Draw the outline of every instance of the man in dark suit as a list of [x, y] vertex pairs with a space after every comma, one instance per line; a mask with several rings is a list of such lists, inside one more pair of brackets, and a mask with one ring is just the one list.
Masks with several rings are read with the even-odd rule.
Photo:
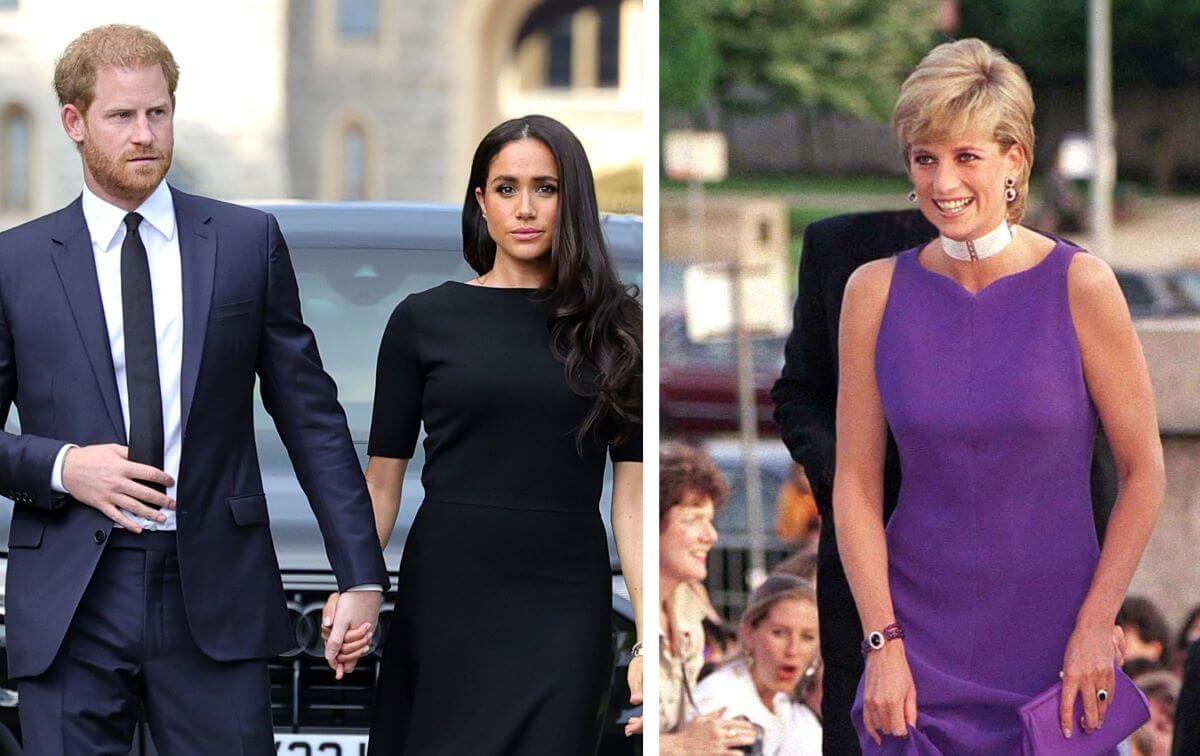
[[1189, 648], [1183, 672], [1181, 691], [1176, 705], [1171, 756], [1189, 756], [1200, 753], [1200, 640], [1192, 643]]
[[[792, 457], [805, 468], [823, 521], [818, 549], [818, 604], [821, 650], [824, 666], [822, 710], [824, 753], [840, 756], [861, 752], [850, 712], [864, 664], [861, 654], [862, 626], [838, 553], [832, 508], [835, 450], [835, 423], [838, 376], [837, 361], [838, 327], [843, 291], [852, 272], [867, 262], [927, 243], [937, 236], [937, 230], [917, 210], [842, 215], [810, 224], [805, 231], [794, 314], [794, 326], [785, 347], [785, 366], [771, 393], [776, 406], [774, 417]], [[1092, 474], [1094, 508], [1098, 533], [1102, 533], [1116, 496], [1116, 467], [1102, 437], [1098, 439]], [[890, 431], [885, 459], [883, 508], [885, 523], [895, 508], [900, 482], [899, 455]]]
[[255, 378], [320, 524], [341, 591], [328, 657], [332, 667], [347, 629], [373, 626], [387, 578], [363, 476], [332, 381], [322, 367], [313, 336], [302, 320], [296, 278], [276, 221], [264, 213], [178, 192], [164, 183], [173, 149], [174, 92], [179, 69], [159, 38], [137, 27], [111, 26], [90, 30], [69, 45], [54, 73], [64, 127], [82, 155], [85, 184], [81, 197], [60, 211], [0, 234], [0, 422], [16, 402], [22, 434], [0, 434], [0, 489], [16, 502], [10, 533], [6, 617], [10, 675], [18, 680], [24, 749], [30, 754], [127, 753], [140, 709], [144, 709], [160, 752], [173, 754], [272, 753], [273, 745], [267, 660], [295, 644], [271, 537], [254, 441], [253, 398]]

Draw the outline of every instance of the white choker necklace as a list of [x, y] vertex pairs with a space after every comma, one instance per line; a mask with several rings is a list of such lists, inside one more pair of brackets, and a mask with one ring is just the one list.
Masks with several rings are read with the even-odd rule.
[[971, 262], [985, 259], [999, 253], [1013, 241], [1014, 236], [1006, 220], [995, 229], [974, 240], [960, 241], [950, 239], [943, 235], [939, 236], [942, 249], [948, 256], [958, 260]]

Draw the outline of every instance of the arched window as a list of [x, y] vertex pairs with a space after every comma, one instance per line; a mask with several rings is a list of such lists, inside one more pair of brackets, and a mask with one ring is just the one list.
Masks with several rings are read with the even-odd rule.
[[620, 53], [620, 6], [618, 2], [607, 2], [598, 6], [599, 22], [598, 65], [598, 87], [617, 87], [619, 83]]
[[528, 60], [521, 54], [523, 44], [540, 48], [540, 75], [531, 77], [534, 86], [556, 89], [583, 88], [614, 88], [619, 85], [621, 18], [621, 0], [543, 0], [530, 11], [517, 37], [518, 58]]
[[547, 53], [546, 86], [553, 88], [569, 88], [572, 84], [572, 52], [573, 34], [571, 14], [561, 14], [543, 30], [546, 35], [548, 46]]
[[366, 179], [367, 175], [367, 142], [365, 132], [361, 126], [354, 124], [347, 127], [342, 133], [340, 149], [341, 167], [340, 200], [364, 200], [367, 195]]
[[19, 106], [11, 106], [4, 111], [0, 124], [0, 196], [0, 206], [12, 210], [26, 209], [30, 206], [31, 156], [32, 137], [31, 132], [31, 120], [27, 112]]

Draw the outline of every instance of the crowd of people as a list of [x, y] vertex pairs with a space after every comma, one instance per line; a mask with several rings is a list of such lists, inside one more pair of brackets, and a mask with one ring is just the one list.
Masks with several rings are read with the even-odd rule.
[[[1200, 604], [1191, 609], [1177, 630], [1173, 633], [1163, 613], [1151, 599], [1140, 596], [1130, 596], [1122, 605], [1117, 621], [1123, 631], [1125, 642], [1123, 669], [1147, 697], [1151, 719], [1135, 732], [1130, 741], [1130, 753], [1134, 756], [1170, 756], [1174, 753], [1188, 753], [1182, 749], [1185, 733], [1179, 732], [1179, 744], [1173, 752], [1177, 720], [1182, 728], [1187, 711], [1181, 711], [1179, 705], [1190, 648], [1193, 668], [1200, 660]], [[1195, 722], [1190, 722], [1190, 742], [1195, 745], [1197, 737]], [[1192, 682], [1192, 697], [1197, 696], [1196, 682]], [[1191, 709], [1197, 709], [1194, 700]]]
[[815, 562], [802, 551], [780, 565], [753, 591], [736, 625], [724, 621], [713, 607], [705, 585], [708, 554], [719, 536], [714, 526], [715, 515], [728, 499], [729, 489], [718, 467], [700, 450], [680, 443], [665, 443], [660, 454], [660, 583], [662, 636], [660, 643], [660, 745], [662, 754], [745, 754], [819, 753], [821, 746], [820, 702], [821, 692], [821, 664], [815, 585]]

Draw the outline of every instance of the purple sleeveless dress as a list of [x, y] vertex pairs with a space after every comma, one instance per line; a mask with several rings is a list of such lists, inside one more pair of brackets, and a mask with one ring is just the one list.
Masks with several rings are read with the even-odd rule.
[[1068, 303], [1067, 271], [1076, 248], [1059, 241], [1046, 258], [1031, 268], [999, 279], [974, 295], [950, 279], [920, 266], [917, 249], [898, 254], [877, 342], [875, 367], [883, 408], [900, 452], [902, 479], [897, 507], [886, 529], [890, 589], [917, 692], [918, 722], [906, 738], [886, 736], [877, 747], [862, 725], [862, 681], [852, 712], [864, 754], [961, 755], [1022, 753], [1019, 707], [1057, 682], [1067, 642], [1100, 556], [1091, 510], [1090, 471], [1097, 417], [1083, 378], [1079, 347]]

